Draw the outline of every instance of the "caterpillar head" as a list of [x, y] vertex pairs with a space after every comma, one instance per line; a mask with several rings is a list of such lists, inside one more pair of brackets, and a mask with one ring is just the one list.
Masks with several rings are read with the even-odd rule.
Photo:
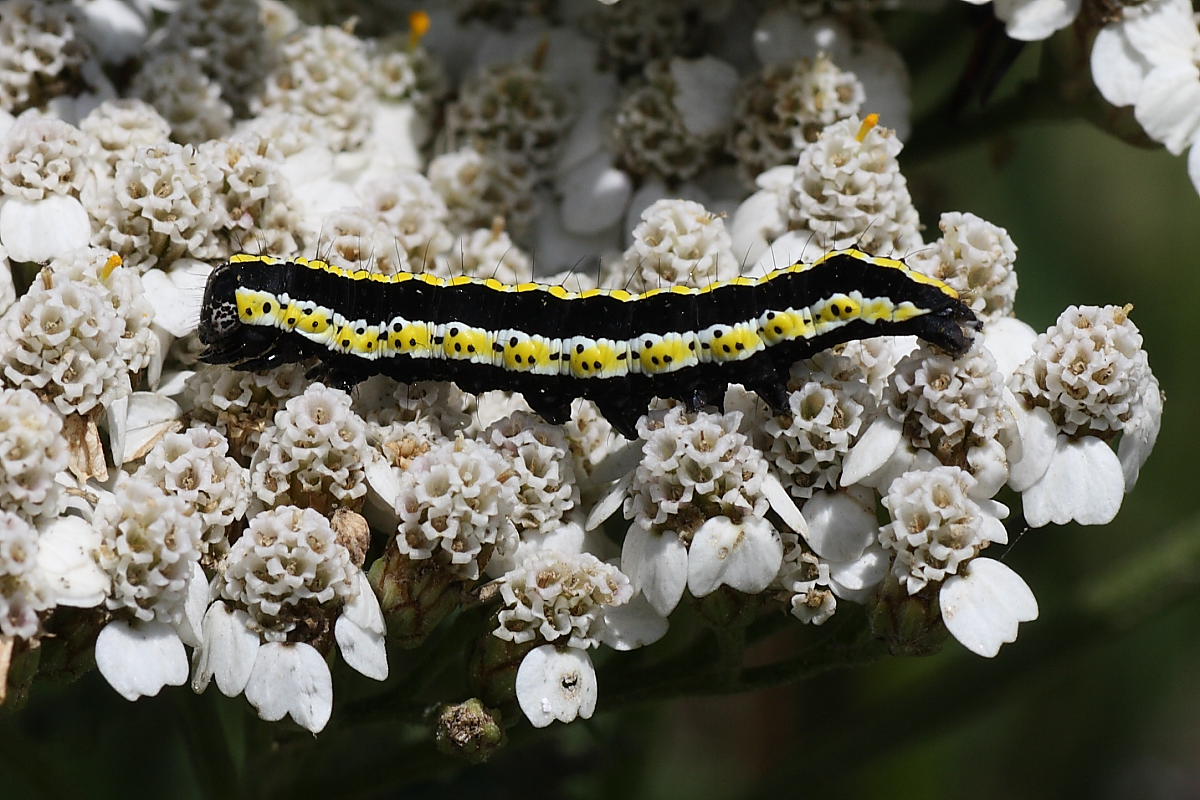
[[271, 328], [244, 324], [240, 319], [236, 292], [243, 283], [243, 265], [236, 263], [226, 263], [215, 268], [209, 277], [205, 290], [198, 333], [205, 349], [200, 356], [203, 361], [215, 364], [234, 364], [260, 358], [271, 350], [279, 337], [279, 331]]

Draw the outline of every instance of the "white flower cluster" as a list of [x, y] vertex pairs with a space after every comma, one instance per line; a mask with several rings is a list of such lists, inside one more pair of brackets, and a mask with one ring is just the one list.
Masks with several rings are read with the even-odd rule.
[[0, 190], [6, 197], [15, 197], [30, 201], [40, 200], [49, 195], [68, 195], [78, 198], [90, 177], [88, 158], [92, 143], [82, 131], [60, 120], [32, 115], [23, 118], [10, 128], [0, 147]]
[[903, 146], [891, 130], [874, 127], [864, 133], [864, 127], [856, 115], [827, 127], [817, 139], [801, 153], [790, 187], [787, 202], [789, 228], [793, 231], [804, 230], [830, 249], [857, 246], [871, 252], [904, 253], [919, 247], [918, 218], [896, 158]]
[[[1007, 231], [970, 213], [944, 213], [929, 245], [898, 159], [909, 125], [908, 72], [859, 3], [833, 5], [856, 19], [850, 27], [812, 6], [627, 0], [542, 16], [523, 3], [471, 2], [408, 17], [368, 8], [355, 26], [313, 26], [276, 0], [133, 4], [0, 0], [0, 108], [0, 172], [0, 633], [29, 648], [58, 646], [57, 606], [106, 607], [94, 654], [101, 674], [129, 700], [185, 683], [245, 697], [261, 717], [321, 731], [333, 713], [332, 654], [372, 680], [389, 676], [386, 642], [416, 646], [443, 619], [493, 619], [470, 650], [479, 697], [512, 699], [534, 726], [591, 716], [599, 688], [591, 648], [631, 649], [658, 641], [681, 602], [718, 627], [751, 622], [767, 610], [820, 626], [848, 604], [868, 605], [873, 632], [894, 644], [910, 632], [885, 622], [897, 607], [922, 609], [928, 627], [990, 657], [1038, 612], [1031, 588], [986, 548], [1006, 543], [1009, 506], [1030, 525], [1111, 522], [1155, 442], [1164, 401], [1127, 307], [1071, 307], [1041, 336], [1014, 317], [1017, 249]], [[745, 388], [695, 394], [720, 410], [656, 402], [627, 443], [588, 399], [575, 400], [565, 426], [544, 423], [516, 393], [467, 394], [452, 383], [368, 379], [350, 393], [326, 386], [337, 366], [312, 360], [259, 374], [197, 363], [199, 306], [211, 267], [238, 251], [317, 257], [379, 271], [563, 282], [570, 288], [705, 286], [849, 247], [900, 259], [951, 286], [985, 324], [958, 359], [908, 337], [853, 342], [797, 364], [771, 407]], [[1176, 152], [1198, 140], [1199, 36], [1191, 9], [1177, 0], [1149, 0], [1108, 21], [1097, 37], [1092, 64], [1100, 91]], [[1031, 39], [1075, 17], [1067, 0], [1018, 0], [997, 7], [1013, 35]], [[341, 22], [339, 3], [306, 3], [305, 18]]]
[[329, 521], [314, 510], [281, 505], [253, 516], [245, 532], [230, 549], [222, 576], [220, 596], [235, 607], [245, 609], [259, 632], [267, 641], [284, 641], [289, 633], [316, 611], [314, 607], [343, 602], [355, 588], [350, 553], [338, 542]]
[[227, 529], [246, 512], [250, 498], [248, 472], [228, 455], [228, 441], [213, 428], [198, 426], [179, 434], [166, 434], [150, 452], [133, 476], [152, 482], [165, 492], [179, 497], [198, 514], [202, 523], [202, 549], [205, 555], [221, 557], [228, 548]]
[[938, 225], [943, 235], [931, 248], [919, 250], [908, 261], [915, 268], [947, 283], [959, 293], [960, 298], [982, 319], [988, 321], [1012, 315], [1017, 289], [1017, 277], [1014, 268], [1017, 250], [1006, 230], [970, 213], [950, 212], [942, 215]]
[[738, 429], [741, 414], [688, 413], [679, 407], [646, 416], [639, 424], [639, 434], [644, 441], [640, 463], [624, 484], [633, 488], [624, 503], [624, 517], [633, 521], [623, 543], [621, 566], [652, 607], [665, 617], [681, 600], [685, 587], [695, 596], [704, 597], [724, 585], [749, 594], [765, 590], [780, 569], [783, 553], [781, 539], [774, 526], [763, 518], [771, 505], [780, 502], [781, 488], [770, 503], [767, 497], [767, 461]]
[[[1014, 421], [1004, 389], [1003, 377], [987, 347], [977, 345], [959, 360], [923, 346], [899, 362], [892, 373], [883, 402], [888, 414], [903, 427], [906, 437], [915, 447], [933, 453], [943, 464], [962, 463], [975, 464], [980, 449], [986, 450], [1005, 445], [1010, 439]], [[988, 486], [987, 496], [992, 495], [998, 486]]]
[[738, 274], [739, 266], [732, 250], [732, 241], [721, 218], [694, 201], [664, 199], [656, 201], [641, 213], [641, 221], [633, 231], [633, 241], [622, 257], [626, 283], [632, 287], [651, 289], [664, 285], [680, 284], [700, 287], [719, 280], [726, 280]]
[[131, 373], [146, 367], [159, 344], [149, 330], [150, 313], [137, 276], [106, 263], [101, 251], [84, 251], [57, 262], [43, 271], [28, 292], [0, 317], [0, 361], [6, 381], [13, 386], [28, 389], [54, 404], [62, 414], [87, 414], [130, 392]]
[[774, 464], [785, 487], [799, 500], [809, 499], [815, 491], [837, 488], [843, 459], [875, 414], [876, 402], [863, 378], [863, 374], [850, 359], [839, 356], [822, 356], [795, 368], [792, 384], [798, 386], [788, 394], [789, 415], [769, 416], [760, 421], [765, 453]]
[[0, 389], [0, 511], [13, 512], [28, 520], [57, 517], [61, 509], [61, 488], [54, 478], [67, 466], [67, 444], [62, 434], [63, 424], [60, 416], [43, 404], [33, 392], [23, 389]]
[[80, 130], [91, 138], [94, 148], [91, 156], [102, 160], [108, 165], [110, 176], [118, 163], [132, 159], [141, 148], [162, 146], [169, 140], [171, 129], [170, 125], [153, 105], [134, 98], [103, 101], [80, 121]]
[[121, 473], [113, 490], [98, 502], [92, 522], [103, 537], [99, 553], [99, 563], [112, 579], [112, 590], [105, 603], [110, 610], [127, 612], [138, 620], [177, 623], [182, 618], [188, 586], [200, 557], [202, 521], [182, 498], [165, 492], [145, 478], [132, 477]]
[[88, 48], [79, 35], [77, 28], [79, 21], [76, 10], [72, 5], [39, 2], [35, 0], [5, 0], [0, 5], [0, 109], [19, 111], [44, 102], [70, 84], [86, 58]]
[[147, 59], [133, 81], [132, 90], [135, 96], [156, 108], [170, 126], [172, 140], [184, 144], [196, 144], [227, 135], [231, 130], [233, 110], [223, 98], [220, 85], [205, 73], [202, 60], [185, 48], [160, 52]]
[[595, 637], [605, 608], [625, 604], [633, 593], [627, 578], [615, 567], [604, 563], [589, 553], [567, 555], [552, 551], [539, 551], [499, 579], [499, 591], [505, 606], [498, 616], [499, 624], [494, 633], [498, 638], [519, 643], [540, 640], [547, 643], [559, 641], [569, 647], [582, 648], [599, 646]]
[[482, 435], [509, 463], [509, 471], [515, 472], [517, 491], [514, 505], [508, 516], [519, 534], [545, 533], [558, 527], [566, 515], [579, 504], [579, 491], [572, 461], [568, 456], [569, 447], [565, 433], [559, 427], [547, 424], [532, 414], [517, 412], [493, 423]]
[[517, 503], [518, 477], [503, 457], [487, 444], [459, 438], [437, 446], [415, 459], [403, 474], [396, 500], [396, 513], [400, 520], [396, 543], [400, 553], [414, 560], [435, 558], [464, 579], [476, 579], [496, 548], [504, 552], [513, 548], [515, 535], [510, 516]]
[[992, 500], [976, 501], [969, 495], [976, 481], [965, 471], [956, 467], [937, 467], [930, 470], [906, 473], [892, 483], [882, 501], [892, 520], [880, 529], [880, 543], [895, 554], [892, 571], [910, 593], [918, 592], [931, 582], [938, 583], [957, 573], [960, 565], [970, 560], [991, 543], [1007, 544], [1007, 535], [1001, 520], [1007, 516], [1007, 508]]
[[0, 632], [5, 636], [30, 638], [39, 631], [39, 613], [53, 606], [53, 597], [37, 565], [39, 547], [37, 531], [32, 525], [17, 515], [7, 511], [0, 511]]
[[655, 177], [671, 181], [688, 180], [713, 164], [722, 143], [720, 131], [697, 131], [690, 128], [675, 101], [679, 90], [669, 62], [655, 61], [646, 66], [643, 84], [629, 91], [618, 104], [613, 131], [621, 163], [634, 175]]
[[1110, 435], [1121, 431], [1139, 410], [1145, 391], [1158, 389], [1149, 385], [1152, 378], [1139, 330], [1129, 317], [1130, 308], [1073, 306], [1065, 310], [1054, 326], [1038, 337], [1032, 357], [1014, 374], [1014, 387], [1031, 405], [1047, 408], [1059, 429], [1067, 435]]
[[490, 227], [496, 218], [502, 218], [508, 227], [521, 232], [529, 228], [535, 213], [534, 186], [537, 172], [530, 166], [495, 149], [484, 152], [468, 146], [433, 157], [429, 163], [428, 174], [433, 187], [446, 202], [450, 222], [454, 227], [465, 230]]
[[323, 137], [337, 150], [350, 149], [363, 143], [369, 131], [371, 119], [364, 111], [372, 99], [369, 61], [365, 45], [360, 39], [337, 27], [305, 27], [279, 45], [276, 64], [267, 77], [263, 91], [255, 103], [258, 110], [274, 109], [300, 112], [321, 119]]
[[187, 387], [195, 405], [192, 412], [197, 418], [212, 424], [227, 437], [235, 455], [248, 460], [257, 450], [263, 430], [268, 427], [278, 411], [288, 399], [302, 393], [308, 385], [302, 367], [290, 366], [267, 373], [240, 372], [224, 367], [204, 366], [187, 378]]
[[446, 135], [452, 145], [458, 147], [469, 145], [485, 153], [498, 152], [505, 158], [517, 158], [539, 169], [548, 167], [564, 134], [567, 122], [565, 98], [544, 73], [529, 65], [514, 63], [485, 68], [462, 84], [457, 100], [447, 108]]
[[731, 146], [743, 178], [752, 185], [758, 175], [774, 167], [795, 162], [802, 151], [817, 138], [826, 126], [836, 121], [858, 115], [865, 98], [863, 86], [853, 73], [842, 70], [824, 54], [814, 59], [802, 58], [789, 63], [771, 64], [747, 80], [738, 94], [734, 117], [736, 121]]
[[351, 410], [350, 398], [346, 393], [317, 383], [310, 386], [300, 395], [289, 400], [275, 416], [273, 426], [264, 431], [251, 465], [251, 488], [257, 499], [266, 507], [298, 504], [329, 512], [334, 504], [351, 505], [365, 494], [363, 452], [366, 446], [366, 423]]
[[202, 693], [214, 679], [220, 691], [230, 697], [243, 693], [264, 720], [277, 720], [287, 716], [313, 732], [323, 729], [332, 712], [333, 696], [331, 674], [320, 648], [327, 648], [330, 626], [343, 659], [360, 673], [380, 681], [388, 676], [388, 665], [383, 643], [384, 621], [373, 591], [328, 518], [313, 509], [282, 505], [255, 515], [221, 564], [214, 582], [217, 596], [203, 613], [191, 683], [194, 690]]

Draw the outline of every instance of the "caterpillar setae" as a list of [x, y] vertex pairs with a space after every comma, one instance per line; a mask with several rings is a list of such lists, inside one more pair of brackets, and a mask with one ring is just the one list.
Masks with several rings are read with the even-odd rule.
[[561, 286], [532, 283], [509, 285], [490, 279], [407, 273], [389, 275], [347, 270], [322, 261], [239, 255], [212, 271], [206, 286], [199, 330], [205, 361], [253, 371], [314, 357], [320, 362], [310, 375], [346, 389], [379, 372], [403, 382], [451, 380], [470, 393], [498, 389], [521, 392], [531, 407], [551, 424], [566, 421], [573, 398], [592, 399], [618, 432], [635, 439], [636, 423], [653, 397], [680, 399], [694, 408], [720, 402], [729, 383], [742, 383], [779, 411], [787, 408], [786, 384], [791, 364], [841, 342], [884, 335], [914, 334], [957, 356], [970, 345], [967, 328], [980, 328], [976, 317], [948, 285], [908, 268], [902, 261], [842, 249], [810, 263], [797, 263], [757, 278], [740, 277], [699, 288], [673, 286], [637, 294], [619, 290], [568, 291]]

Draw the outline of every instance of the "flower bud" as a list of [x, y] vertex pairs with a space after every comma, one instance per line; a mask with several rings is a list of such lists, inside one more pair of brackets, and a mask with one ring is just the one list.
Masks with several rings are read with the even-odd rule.
[[939, 651], [946, 636], [946, 629], [942, 623], [937, 597], [941, 584], [930, 584], [916, 594], [909, 595], [893, 576], [888, 577], [869, 611], [869, 622], [875, 637], [885, 640], [892, 655], [931, 655]]
[[506, 739], [499, 710], [486, 708], [478, 698], [471, 698], [461, 703], [443, 706], [438, 717], [435, 736], [438, 749], [445, 754], [460, 757], [472, 763], [484, 763], [504, 744]]
[[406, 648], [417, 647], [441, 621], [460, 604], [459, 579], [435, 560], [414, 561], [399, 552], [392, 543], [382, 558], [376, 560], [369, 571], [368, 578], [380, 601], [380, 605], [386, 619], [389, 638]]

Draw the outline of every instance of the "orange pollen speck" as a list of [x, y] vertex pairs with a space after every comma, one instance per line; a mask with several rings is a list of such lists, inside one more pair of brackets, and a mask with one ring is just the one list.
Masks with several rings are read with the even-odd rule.
[[865, 117], [856, 136], [857, 141], [863, 142], [871, 130], [877, 126], [879, 122], [879, 115], [876, 113], [871, 113]]
[[114, 270], [123, 265], [123, 260], [121, 256], [115, 253], [110, 255], [100, 273], [101, 279], [105, 281], [109, 278]]
[[409, 19], [409, 40], [410, 46], [417, 47], [429, 31], [431, 26], [431, 19], [428, 12], [421, 10], [410, 12]]

